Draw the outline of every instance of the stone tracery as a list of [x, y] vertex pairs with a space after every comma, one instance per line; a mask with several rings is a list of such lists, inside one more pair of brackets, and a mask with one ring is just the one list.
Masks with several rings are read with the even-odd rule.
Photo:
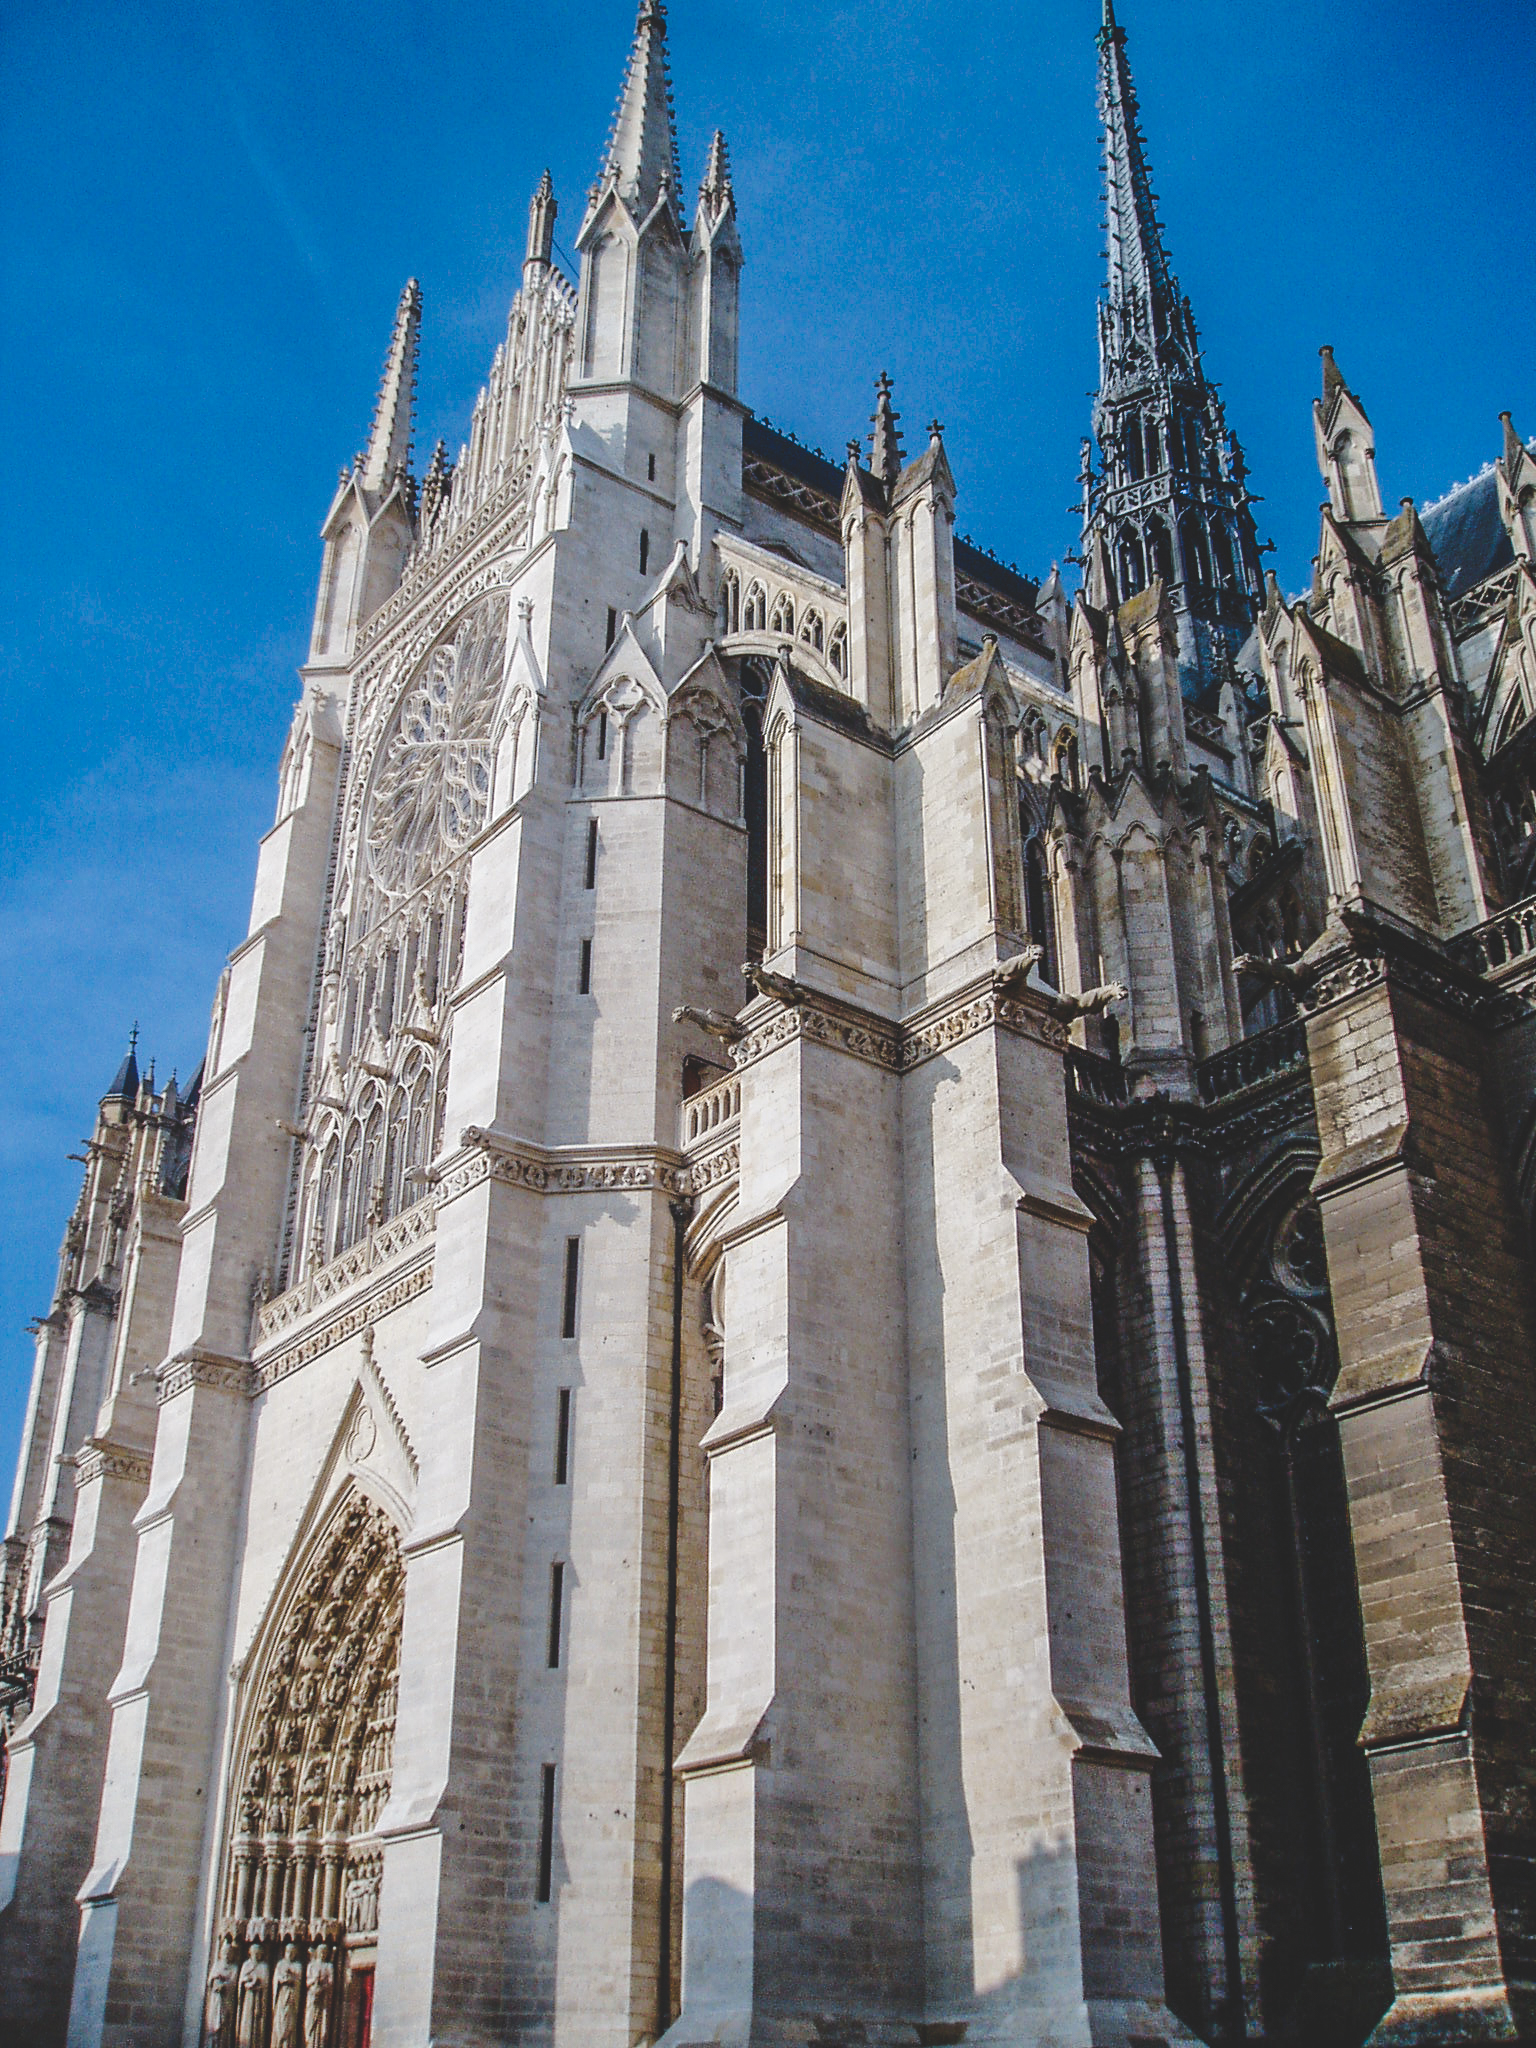
[[295, 1279], [326, 1263], [424, 1194], [426, 1170], [440, 1139], [448, 1068], [448, 998], [456, 981], [462, 949], [468, 850], [490, 812], [506, 649], [506, 599], [495, 592], [485, 597], [428, 651], [362, 748], [323, 966], [319, 1044], [309, 1089], [308, 1136], [289, 1273]]
[[335, 1514], [253, 1674], [231, 1786], [230, 1842], [205, 2004], [205, 2039], [221, 2048], [322, 2048], [335, 2039], [343, 2004], [372, 1972], [383, 1849], [373, 1833], [390, 1787], [404, 1575], [396, 1529], [388, 1516], [354, 1492]]

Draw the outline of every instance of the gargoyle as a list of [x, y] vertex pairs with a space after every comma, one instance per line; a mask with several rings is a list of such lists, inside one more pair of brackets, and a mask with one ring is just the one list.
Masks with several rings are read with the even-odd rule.
[[734, 1018], [718, 1010], [685, 1004], [674, 1009], [671, 1020], [676, 1024], [690, 1022], [721, 1042], [728, 1045], [736, 1043], [745, 1035], [745, 1028]]
[[1110, 983], [1079, 993], [1065, 993], [1054, 996], [1051, 1006], [1059, 1019], [1067, 1021], [1103, 1014], [1116, 1003], [1128, 999], [1129, 991], [1124, 985]]
[[1044, 947], [1033, 943], [1008, 959], [995, 965], [992, 971], [993, 988], [999, 995], [1010, 996], [1022, 991], [1032, 971], [1044, 957]]
[[774, 998], [788, 1005], [797, 1004], [802, 997], [798, 983], [791, 978], [781, 976], [764, 968], [760, 962], [749, 962], [744, 964], [742, 972], [760, 995]]
[[1315, 978], [1315, 972], [1297, 961], [1278, 960], [1244, 953], [1234, 960], [1235, 976], [1251, 978], [1268, 986], [1283, 988], [1294, 995], [1305, 991]]

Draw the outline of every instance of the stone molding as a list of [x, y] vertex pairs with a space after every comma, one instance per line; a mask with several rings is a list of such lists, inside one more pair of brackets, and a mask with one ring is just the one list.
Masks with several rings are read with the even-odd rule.
[[403, 1253], [431, 1240], [436, 1230], [436, 1202], [430, 1194], [405, 1209], [343, 1253], [258, 1310], [256, 1334], [258, 1348], [350, 1290], [359, 1281], [387, 1266], [393, 1267]]
[[1480, 1028], [1497, 1028], [1531, 1014], [1528, 1007], [1511, 989], [1491, 985], [1451, 949], [1369, 906], [1348, 906], [1340, 913], [1343, 928], [1306, 983], [1295, 991], [1299, 1008], [1309, 1019], [1375, 986], [1389, 983], [1443, 1009], [1455, 1011]]
[[424, 1292], [432, 1285], [435, 1260], [430, 1256], [391, 1276], [385, 1283], [355, 1298], [340, 1312], [307, 1331], [300, 1339], [260, 1359], [252, 1369], [251, 1394], [263, 1393], [294, 1372], [356, 1334], [370, 1330], [375, 1322]]
[[691, 1193], [691, 1174], [681, 1154], [659, 1146], [548, 1148], [472, 1125], [460, 1133], [460, 1149], [434, 1175], [439, 1207], [492, 1180], [546, 1195], [624, 1190], [653, 1191], [676, 1197]]
[[255, 1391], [254, 1371], [249, 1361], [195, 1349], [170, 1358], [155, 1372], [157, 1405], [162, 1406], [192, 1388], [201, 1387], [217, 1392], [247, 1397]]
[[797, 985], [776, 1012], [752, 1027], [732, 1052], [738, 1074], [787, 1043], [805, 1038], [893, 1073], [902, 1074], [989, 1028], [1000, 1028], [1063, 1053], [1070, 1042], [1067, 1025], [1049, 1014], [1044, 1001], [1023, 1001], [1004, 995], [992, 983], [990, 970], [985, 978], [973, 978], [962, 987], [896, 1025], [866, 1010]]
[[121, 1479], [147, 1487], [152, 1467], [152, 1453], [113, 1443], [110, 1439], [89, 1438], [74, 1458], [76, 1490], [100, 1479]]

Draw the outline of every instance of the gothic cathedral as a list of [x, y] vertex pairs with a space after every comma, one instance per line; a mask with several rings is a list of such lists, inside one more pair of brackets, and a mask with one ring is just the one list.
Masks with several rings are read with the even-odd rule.
[[371, 431], [327, 512], [314, 626], [245, 938], [218, 984], [205, 1063], [183, 1088], [127, 1057], [101, 1102], [36, 1364], [5, 1548], [0, 1649], [0, 2038], [15, 2048], [847, 2048], [1145, 2048], [1200, 2041], [1344, 2048], [1536, 2040], [1536, 1288], [1536, 459], [1509, 422], [1486, 472], [1435, 506], [1384, 508], [1368, 412], [1326, 349], [1312, 427], [1328, 496], [1311, 590], [1291, 602], [1265, 573], [1245, 467], [1163, 243], [1122, 29], [1106, 0], [1097, 43], [1109, 237], [1097, 398], [1080, 468], [1082, 590], [1024, 576], [955, 534], [955, 482], [938, 424], [904, 442], [889, 379], [841, 468], [756, 419], [737, 391], [741, 241], [724, 137], [688, 201], [676, 153], [662, 0], [642, 0], [608, 149], [562, 274], [548, 176], [533, 195], [525, 267], [464, 448], [412, 467], [419, 287], [402, 293]]

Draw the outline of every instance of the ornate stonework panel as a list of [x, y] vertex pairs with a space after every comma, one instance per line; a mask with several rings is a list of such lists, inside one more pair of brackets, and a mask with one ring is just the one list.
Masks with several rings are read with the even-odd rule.
[[[229, 1832], [219, 1921], [205, 1997], [205, 2041], [223, 2048], [329, 2048], [338, 2036], [349, 1977], [371, 1966], [376, 1943], [382, 1848], [374, 1831], [391, 1786], [404, 1573], [397, 1531], [387, 1515], [354, 1493], [342, 1501], [249, 1677], [248, 1701], [229, 1790]], [[360, 1406], [353, 1432], [374, 1418]]]
[[492, 730], [505, 657], [504, 607], [494, 602], [469, 613], [452, 637], [434, 648], [405, 691], [378, 756], [364, 827], [370, 871], [381, 889], [392, 901], [412, 893], [464, 848], [484, 824], [490, 797], [493, 756]]

